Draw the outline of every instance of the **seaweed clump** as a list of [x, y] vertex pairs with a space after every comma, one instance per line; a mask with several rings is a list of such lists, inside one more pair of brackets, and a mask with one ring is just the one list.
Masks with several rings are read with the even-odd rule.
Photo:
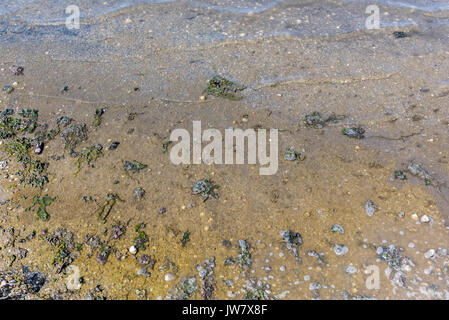
[[280, 232], [281, 236], [285, 240], [287, 249], [292, 252], [295, 258], [298, 262], [302, 262], [301, 258], [299, 256], [298, 247], [303, 243], [301, 235], [299, 233], [291, 231], [292, 230], [285, 230]]
[[304, 151], [300, 152], [295, 151], [291, 146], [289, 149], [287, 149], [284, 155], [284, 159], [288, 161], [296, 161], [294, 160], [304, 161], [305, 159], [305, 155]]
[[179, 284], [178, 284], [168, 292], [167, 297], [168, 299], [175, 300], [186, 300], [194, 296], [196, 292], [198, 289], [198, 285], [195, 277], [190, 277], [188, 278], [184, 278], [180, 280]]
[[236, 261], [241, 268], [250, 268], [252, 264], [252, 262], [250, 250], [250, 244], [245, 240], [239, 240], [238, 244], [239, 248], [239, 253], [236, 259]]
[[66, 149], [73, 149], [80, 143], [87, 140], [88, 138], [87, 132], [87, 128], [86, 124], [82, 123], [83, 124], [73, 124], [69, 127], [64, 130], [61, 135]]
[[411, 161], [413, 162], [410, 162], [407, 169], [413, 175], [418, 177], [424, 181], [425, 185], [431, 185], [432, 183], [433, 177], [423, 168], [422, 164], [421, 164], [416, 161]]
[[125, 171], [129, 172], [130, 171], [134, 173], [138, 173], [141, 170], [146, 168], [148, 166], [135, 160], [131, 161], [133, 162], [127, 161], [123, 161], [123, 163]]
[[94, 144], [94, 145], [87, 147], [83, 148], [81, 151], [77, 160], [78, 165], [78, 169], [76, 173], [74, 174], [77, 175], [81, 170], [84, 162], [85, 163], [86, 163], [88, 167], [93, 167], [92, 163], [102, 156], [102, 149], [103, 149], [102, 145], [98, 144]]
[[244, 299], [247, 300], [271, 300], [271, 296], [270, 285], [264, 283], [260, 280], [259, 280], [252, 278], [248, 280], [247, 280], [243, 289], [244, 289], [245, 293]]
[[405, 38], [410, 37], [410, 34], [406, 32], [402, 31], [394, 31], [393, 34], [394, 37], [398, 39], [401, 38]]
[[366, 136], [364, 136], [365, 131], [363, 128], [359, 127], [353, 127], [351, 128], [343, 128], [342, 130], [342, 134], [347, 136], [350, 138], [358, 139], [362, 139]]
[[216, 75], [208, 83], [205, 93], [213, 96], [226, 98], [230, 100], [241, 100], [243, 97], [237, 93], [247, 88], [242, 85], [238, 85], [231, 81], [221, 76]]
[[31, 139], [23, 137], [10, 142], [5, 145], [5, 152], [10, 155], [15, 157], [17, 162], [22, 165], [22, 170], [17, 171], [17, 175], [20, 176], [19, 182], [20, 184], [29, 185], [33, 187], [37, 187], [42, 188], [45, 183], [48, 183], [48, 178], [44, 173], [48, 167], [48, 163], [32, 158], [29, 150], [31, 147]]
[[107, 218], [112, 210], [117, 201], [124, 202], [117, 194], [109, 193], [107, 196], [105, 201], [103, 205], [98, 209], [97, 214], [100, 220], [104, 223], [106, 223]]
[[316, 111], [306, 115], [304, 119], [304, 122], [306, 126], [318, 128], [322, 128], [329, 122], [333, 122], [344, 119], [345, 116], [338, 116], [334, 114], [332, 114], [327, 118], [323, 117], [320, 113]]
[[111, 252], [111, 247], [105, 244], [101, 244], [99, 249], [99, 253], [97, 254], [96, 259], [101, 265], [105, 265], [108, 259]]
[[407, 179], [405, 173], [404, 175], [403, 171], [400, 170], [396, 170], [394, 173], [394, 175], [395, 179], [404, 180], [406, 180]]
[[190, 240], [190, 232], [188, 231], [184, 232], [183, 231], [180, 241], [183, 247], [185, 247]]
[[173, 142], [171, 141], [167, 141], [163, 143], [162, 146], [162, 152], [165, 153], [169, 150], [168, 149], [169, 145]]
[[215, 191], [215, 189], [219, 188], [219, 186], [214, 184], [212, 180], [208, 179], [203, 179], [193, 184], [191, 188], [193, 196], [194, 195], [201, 195], [202, 197], [203, 202], [204, 202], [210, 198], [218, 198], [219, 196]]
[[40, 272], [36, 271], [31, 271], [30, 268], [22, 265], [23, 281], [26, 285], [29, 291], [33, 293], [38, 293], [40, 290], [44, 285], [46, 281], [46, 278], [44, 274]]
[[52, 234], [48, 235], [46, 240], [53, 246], [57, 248], [51, 264], [57, 266], [57, 270], [56, 273], [60, 273], [62, 270], [68, 266], [74, 261], [75, 257], [72, 252], [75, 248], [74, 236], [72, 232], [67, 232], [64, 228], [60, 228], [55, 230]]
[[136, 236], [134, 240], [134, 245], [137, 249], [141, 250], [145, 250], [146, 248], [146, 243], [148, 243], [149, 239], [147, 234], [142, 229], [146, 226], [144, 225], [146, 224], [142, 223], [135, 226], [135, 228]]
[[102, 115], [105, 113], [106, 109], [102, 108], [98, 108], [100, 109], [96, 109], [94, 117], [93, 126], [95, 127], [99, 127], [101, 125], [102, 121]]
[[50, 204], [56, 199], [48, 196], [41, 197], [37, 196], [33, 196], [33, 205], [26, 209], [28, 211], [32, 209], [37, 206], [36, 214], [37, 218], [44, 221], [48, 221], [50, 218], [50, 216], [47, 211], [47, 206], [48, 206], [52, 205]]
[[401, 258], [400, 254], [399, 249], [394, 246], [381, 246], [377, 248], [377, 250], [378, 258], [383, 261], [385, 261], [388, 265], [388, 266], [397, 271], [401, 271]]
[[33, 133], [38, 126], [37, 122], [38, 118], [38, 111], [34, 109], [22, 109], [18, 114], [22, 118], [14, 117], [14, 109], [7, 109], [0, 113], [0, 138], [7, 139], [15, 136], [19, 133]]
[[197, 265], [196, 268], [200, 277], [202, 286], [202, 291], [201, 295], [204, 300], [208, 300], [212, 299], [215, 288], [214, 274], [215, 262], [215, 257], [212, 258], [205, 261], [203, 265]]

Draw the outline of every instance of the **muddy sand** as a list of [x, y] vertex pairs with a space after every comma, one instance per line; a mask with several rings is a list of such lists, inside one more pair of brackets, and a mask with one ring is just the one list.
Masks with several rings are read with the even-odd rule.
[[[426, 6], [426, 1], [406, 1], [396, 6], [387, 1], [377, 1], [381, 11], [381, 29], [368, 31], [363, 27], [367, 3], [360, 1], [259, 1], [256, 9], [231, 0], [229, 6], [218, 1], [138, 1], [127, 7], [114, 0], [110, 11], [102, 7], [83, 9], [80, 30], [67, 30], [60, 9], [42, 1], [31, 1], [29, 7], [0, 9], [0, 107], [1, 113], [0, 266], [0, 299], [449, 299], [449, 15], [447, 7]], [[174, 165], [170, 160], [170, 131], [182, 127], [191, 132], [193, 120], [201, 120], [203, 128], [279, 129], [279, 167], [275, 175], [259, 176], [259, 165]], [[236, 99], [205, 91], [211, 78], [218, 75], [242, 86]], [[192, 185], [206, 178], [219, 186], [208, 199], [192, 192]], [[41, 7], [39, 19], [33, 12]]]

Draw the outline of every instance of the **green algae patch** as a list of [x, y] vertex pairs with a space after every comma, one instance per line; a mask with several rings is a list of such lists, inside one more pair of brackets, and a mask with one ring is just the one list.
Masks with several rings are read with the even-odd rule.
[[239, 93], [241, 91], [245, 89], [246, 87], [242, 85], [239, 85], [221, 76], [215, 76], [209, 80], [207, 87], [205, 90], [205, 94], [206, 94], [218, 97], [222, 97], [231, 100], [237, 101], [243, 98]]
[[303, 121], [305, 125], [309, 127], [322, 128], [329, 122], [336, 122], [340, 120], [342, 120], [346, 117], [343, 115], [338, 115], [332, 114], [328, 117], [323, 117], [320, 113], [315, 111], [305, 116]]
[[252, 262], [250, 250], [250, 244], [245, 240], [239, 240], [239, 253], [236, 259], [236, 261], [241, 268], [250, 268], [252, 264]]
[[296, 161], [294, 160], [304, 161], [305, 159], [305, 153], [303, 152], [298, 152], [293, 149], [294, 148], [291, 148], [287, 149], [284, 155], [284, 159], [288, 161]]
[[100, 221], [101, 221], [106, 224], [107, 218], [115, 205], [117, 201], [124, 202], [120, 197], [116, 194], [109, 193], [106, 198], [105, 202], [104, 203], [97, 211], [97, 215]]
[[61, 135], [66, 149], [71, 149], [75, 148], [78, 144], [87, 140], [88, 138], [87, 132], [87, 128], [86, 124], [82, 123], [80, 124], [73, 124], [69, 127], [64, 130]]
[[0, 138], [3, 139], [7, 139], [11, 138], [15, 136], [15, 132], [8, 127], [8, 126], [4, 124], [0, 124]]
[[163, 153], [167, 153], [169, 145], [173, 142], [171, 141], [167, 141], [163, 143], [162, 146], [162, 151]]
[[36, 140], [39, 142], [45, 143], [52, 140], [60, 133], [60, 129], [59, 128], [57, 129], [51, 129], [47, 130], [37, 131], [35, 135]]
[[396, 170], [394, 173], [394, 175], [395, 179], [404, 180], [408, 179], [407, 178], [403, 171], [399, 170]]
[[97, 109], [96, 109], [94, 117], [93, 126], [95, 127], [99, 127], [101, 125], [102, 121], [102, 117], [106, 110], [107, 109], [101, 108]]
[[149, 240], [148, 236], [143, 229], [145, 227], [145, 223], [141, 223], [135, 226], [136, 237], [134, 239], [134, 245], [137, 249], [141, 250], [145, 250], [146, 248], [146, 244], [147, 244]]
[[4, 149], [6, 153], [10, 155], [15, 157], [17, 162], [24, 164], [22, 165], [26, 165], [31, 161], [31, 157], [29, 153], [29, 149], [31, 148], [31, 143], [30, 139], [26, 138], [20, 138], [6, 144]]
[[42, 188], [45, 183], [48, 183], [48, 179], [45, 173], [48, 167], [48, 162], [43, 162], [37, 159], [33, 159], [29, 151], [31, 147], [31, 140], [27, 138], [20, 138], [10, 142], [6, 144], [4, 149], [7, 154], [15, 157], [16, 161], [22, 165], [22, 170], [20, 170], [16, 173], [20, 178], [19, 183], [23, 185], [29, 185], [29, 186]]
[[92, 163], [96, 161], [97, 159], [103, 155], [102, 151], [103, 147], [99, 144], [96, 144], [91, 146], [83, 148], [78, 157], [77, 161], [78, 169], [75, 174], [76, 177], [79, 172], [80, 172], [82, 168], [84, 163], [86, 163], [88, 167], [93, 167]]
[[188, 231], [184, 232], [183, 231], [182, 238], [181, 236], [180, 241], [183, 247], [185, 247], [190, 240], [190, 234], [192, 234]]
[[26, 211], [29, 211], [37, 207], [36, 211], [35, 212], [37, 218], [43, 221], [47, 221], [50, 219], [50, 215], [47, 211], [47, 206], [48, 206], [52, 205], [50, 204], [56, 199], [48, 196], [41, 197], [37, 196], [33, 196], [33, 205], [26, 209]]

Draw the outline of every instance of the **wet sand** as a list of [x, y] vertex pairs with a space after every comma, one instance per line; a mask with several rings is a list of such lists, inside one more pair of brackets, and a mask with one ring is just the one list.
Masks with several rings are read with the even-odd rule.
[[[362, 29], [364, 3], [281, 1], [258, 10], [207, 8], [194, 2], [142, 4], [86, 17], [80, 30], [68, 31], [62, 22], [30, 21], [18, 33], [10, 28], [0, 34], [0, 85], [15, 87], [11, 93], [0, 92], [0, 110], [15, 109], [15, 118], [21, 109], [38, 109], [38, 123], [55, 129], [58, 116], [71, 117], [74, 124], [86, 123], [88, 139], [75, 146], [75, 153], [95, 144], [103, 145], [102, 156], [78, 170], [78, 157], [72, 157], [62, 141], [62, 132], [46, 143], [42, 154], [32, 157], [48, 163], [48, 181], [42, 189], [20, 185], [16, 173], [20, 167], [15, 158], [2, 150], [0, 161], [6, 161], [1, 175], [0, 260], [1, 298], [124, 299], [155, 299], [177, 297], [172, 289], [186, 278], [196, 277], [197, 290], [181, 297], [200, 299], [205, 295], [214, 299], [270, 298], [279, 299], [448, 299], [449, 263], [449, 207], [448, 131], [449, 127], [449, 42], [448, 11], [412, 10], [379, 4], [387, 22], [379, 31]], [[192, 129], [192, 120], [201, 120], [203, 128], [279, 128], [279, 169], [274, 176], [259, 176], [259, 165], [173, 165], [163, 147], [174, 128]], [[247, 87], [238, 102], [211, 96], [201, 99], [209, 79], [218, 74]], [[41, 273], [47, 279], [37, 293], [10, 281], [15, 274], [26, 278], [22, 265]], [[207, 177], [219, 185], [219, 198], [203, 202], [200, 196], [191, 194], [191, 184]], [[47, 208], [51, 219], [42, 222], [30, 208], [36, 195], [56, 198]], [[318, 128], [305, 125], [304, 117], [316, 111], [325, 117], [335, 114], [345, 117]], [[286, 229], [301, 234], [297, 260], [280, 233]], [[365, 270], [374, 264], [380, 271], [380, 289], [367, 288]], [[116, 201], [104, 223], [97, 214], [110, 193], [118, 195], [123, 201]], [[239, 239], [248, 243], [251, 265], [239, 265]], [[360, 126], [366, 130], [364, 139], [351, 139], [341, 133], [344, 128]], [[77, 267], [83, 280], [78, 290], [67, 289], [68, 280], [74, 273], [68, 267]], [[304, 161], [286, 161], [283, 154], [289, 148], [306, 151]], [[142, 236], [134, 228], [141, 223], [148, 240], [134, 255], [128, 251]], [[426, 182], [407, 168], [414, 160], [432, 177]], [[136, 160], [148, 166], [136, 173], [126, 172], [122, 162]], [[215, 264], [204, 281], [197, 266], [214, 257]], [[99, 127], [94, 126], [95, 110], [105, 108]], [[9, 68], [14, 65], [24, 66], [24, 75], [14, 75]], [[367, 214], [365, 204], [370, 199], [376, 208], [372, 217]], [[113, 236], [117, 225], [126, 227], [126, 232], [115, 240]], [[336, 253], [336, 244], [350, 249], [343, 256]], [[146, 193], [137, 200], [134, 191], [141, 186]], [[393, 31], [406, 31], [407, 38], [395, 38]], [[406, 175], [405, 181], [394, 177], [398, 169]], [[113, 141], [121, 142], [115, 151], [107, 149]], [[331, 231], [333, 225], [342, 226], [345, 233]], [[61, 257], [61, 244], [68, 253], [55, 262], [55, 256]], [[151, 262], [143, 265], [142, 255], [149, 255]], [[2, 139], [2, 148], [15, 139]], [[416, 24], [405, 24], [411, 18]]]

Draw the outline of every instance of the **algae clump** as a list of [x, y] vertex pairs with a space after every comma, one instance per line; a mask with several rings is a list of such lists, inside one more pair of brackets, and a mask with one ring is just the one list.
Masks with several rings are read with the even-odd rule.
[[226, 98], [230, 100], [240, 100], [244, 98], [237, 93], [247, 88], [243, 85], [239, 85], [221, 76], [216, 75], [208, 83], [205, 93], [213, 96]]
[[32, 206], [26, 209], [28, 211], [37, 206], [39, 206], [38, 207], [35, 213], [36, 213], [37, 218], [44, 221], [48, 221], [50, 219], [50, 215], [47, 211], [47, 206], [51, 205], [51, 203], [56, 199], [51, 197], [47, 196], [42, 197], [36, 196], [33, 197], [33, 202]]

